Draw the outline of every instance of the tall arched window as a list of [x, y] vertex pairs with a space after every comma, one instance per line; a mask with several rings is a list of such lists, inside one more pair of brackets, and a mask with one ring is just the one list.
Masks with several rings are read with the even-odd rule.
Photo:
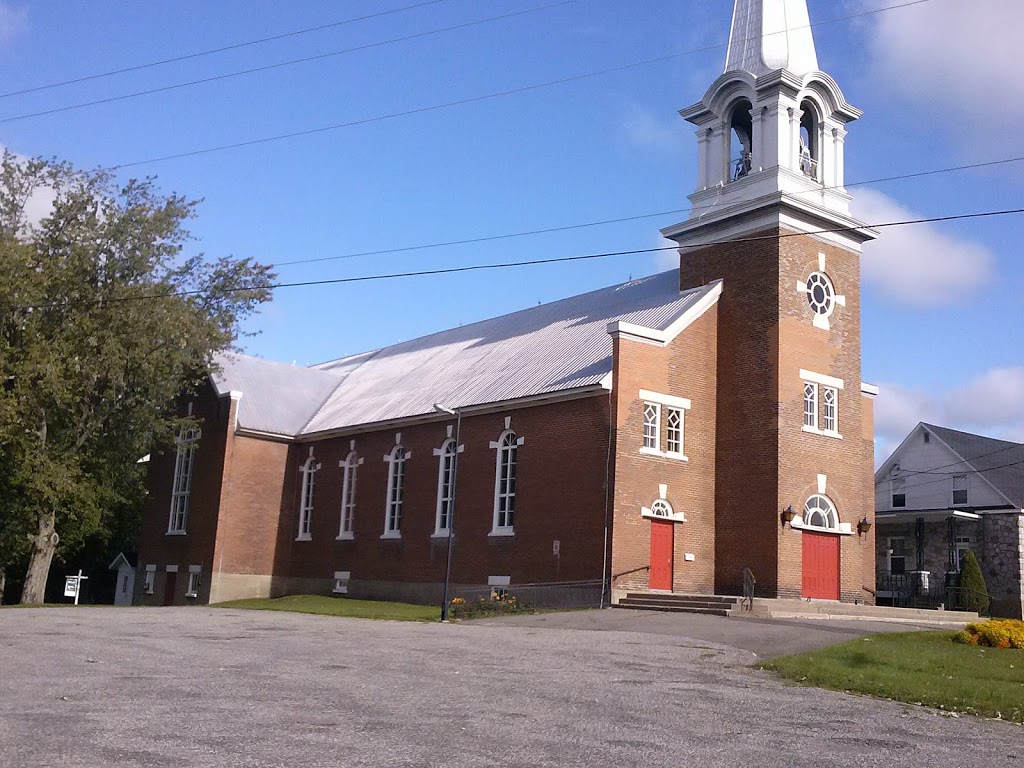
[[356, 451], [351, 450], [342, 464], [343, 470], [342, 496], [339, 534], [338, 538], [353, 538], [353, 521], [354, 517], [357, 470], [360, 460]]
[[806, 526], [828, 530], [839, 530], [839, 520], [836, 508], [832, 500], [823, 494], [815, 494], [810, 497], [805, 504], [803, 518]]
[[514, 521], [516, 505], [518, 448], [525, 441], [510, 429], [506, 429], [492, 446], [497, 449], [496, 465], [494, 515], [492, 535], [511, 535], [514, 531]]
[[455, 482], [456, 443], [454, 439], [450, 438], [445, 441], [440, 449], [435, 535], [446, 535], [450, 533], [452, 504], [454, 500]]
[[820, 159], [820, 125], [817, 108], [811, 101], [806, 99], [800, 104], [801, 113], [799, 144], [799, 169], [804, 175], [816, 180], [820, 179], [819, 171]]
[[192, 428], [182, 428], [176, 441], [176, 455], [172, 489], [168, 533], [173, 534], [182, 534], [186, 532], [195, 451], [201, 435], [200, 429]]
[[729, 178], [734, 181], [744, 177], [751, 173], [753, 169], [753, 131], [751, 111], [752, 106], [749, 100], [741, 99], [733, 108], [730, 120], [730, 151], [729, 158], [731, 169]]
[[403, 501], [405, 466], [408, 455], [407, 451], [400, 445], [396, 445], [386, 459], [389, 464], [384, 535], [387, 538], [397, 538], [401, 536], [401, 517]]
[[307, 540], [311, 538], [311, 520], [314, 504], [314, 476], [320, 466], [311, 452], [301, 469], [302, 479], [299, 514], [298, 539]]

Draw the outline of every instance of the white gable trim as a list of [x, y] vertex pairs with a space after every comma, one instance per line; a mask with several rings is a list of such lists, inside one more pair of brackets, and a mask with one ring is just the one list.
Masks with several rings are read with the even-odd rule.
[[697, 320], [709, 309], [716, 304], [722, 292], [723, 280], [716, 280], [711, 283], [711, 289], [703, 296], [685, 311], [663, 331], [623, 321], [614, 321], [608, 324], [607, 331], [612, 337], [625, 338], [638, 342], [664, 346], [675, 339], [679, 334]]

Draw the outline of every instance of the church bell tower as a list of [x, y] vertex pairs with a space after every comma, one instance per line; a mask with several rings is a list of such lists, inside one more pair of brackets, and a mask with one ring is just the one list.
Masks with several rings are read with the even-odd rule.
[[699, 102], [679, 113], [697, 129], [697, 182], [688, 219], [661, 232], [680, 245], [680, 282], [684, 289], [723, 279], [719, 310], [715, 517], [716, 523], [716, 592], [737, 594], [746, 568], [752, 570], [762, 596], [870, 601], [874, 584], [874, 533], [861, 521], [873, 519], [873, 451], [872, 388], [861, 384], [860, 247], [878, 233], [849, 216], [850, 195], [844, 190], [846, 126], [862, 114], [847, 102], [837, 83], [819, 67], [806, 0], [736, 0], [725, 70]]

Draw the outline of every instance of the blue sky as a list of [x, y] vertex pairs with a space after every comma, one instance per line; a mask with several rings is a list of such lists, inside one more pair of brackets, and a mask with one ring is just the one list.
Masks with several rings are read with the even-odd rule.
[[[163, 189], [206, 199], [192, 228], [200, 250], [278, 263], [513, 233], [687, 208], [695, 180], [696, 140], [676, 111], [698, 100], [723, 67], [732, 4], [730, 0], [579, 0], [545, 8], [558, 0], [444, 0], [421, 7], [269, 43], [78, 84], [0, 99], [0, 142], [19, 154], [56, 156], [84, 167], [108, 166], [457, 101], [712, 46], [719, 48], [559, 85], [252, 147], [132, 167], [123, 176], [156, 174]], [[878, 406], [879, 454], [889, 450], [919, 419], [1024, 440], [1024, 330], [1020, 307], [1024, 278], [1018, 246], [1024, 216], [887, 230], [864, 259], [864, 377], [884, 387]], [[1024, 7], [1018, 0], [933, 1], [815, 28], [820, 64], [865, 113], [847, 138], [847, 182], [1022, 155], [1024, 88], [1013, 66]], [[548, 266], [340, 286], [282, 289], [250, 329], [261, 334], [244, 342], [251, 354], [306, 364], [369, 349], [665, 269], [672, 257], [645, 255]], [[31, 3], [0, 1], [0, 93], [17, 90], [412, 5], [416, 0], [281, 3], [221, 2]], [[683, 212], [567, 232], [278, 267], [281, 280], [305, 280], [662, 246], [658, 229], [686, 218]], [[855, 210], [867, 223], [1024, 206], [1024, 162], [994, 168], [855, 188]], [[62, 113], [3, 122], [21, 115], [307, 56], [357, 47], [535, 8], [542, 10], [278, 69]], [[809, 0], [812, 23], [906, 0]]]

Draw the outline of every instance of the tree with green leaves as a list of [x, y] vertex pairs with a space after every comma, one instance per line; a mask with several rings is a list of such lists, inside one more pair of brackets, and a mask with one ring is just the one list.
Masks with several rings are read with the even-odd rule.
[[968, 550], [964, 554], [961, 561], [960, 581], [961, 603], [966, 610], [975, 611], [980, 614], [987, 612], [990, 604], [990, 599], [984, 577], [977, 559], [973, 552]]
[[140, 497], [136, 461], [155, 447], [170, 445], [185, 422], [175, 408], [178, 396], [195, 390], [214, 367], [217, 353], [235, 348], [242, 322], [270, 298], [271, 269], [247, 259], [206, 259], [202, 253], [185, 253], [193, 239], [184, 224], [195, 216], [198, 202], [160, 193], [150, 178], [118, 184], [112, 174], [101, 171], [84, 172], [55, 161], [20, 159], [5, 151], [0, 169], [0, 534], [0, 569], [28, 560], [22, 603], [42, 603], [50, 564], [58, 543], [72, 551], [109, 524], [112, 511]]

